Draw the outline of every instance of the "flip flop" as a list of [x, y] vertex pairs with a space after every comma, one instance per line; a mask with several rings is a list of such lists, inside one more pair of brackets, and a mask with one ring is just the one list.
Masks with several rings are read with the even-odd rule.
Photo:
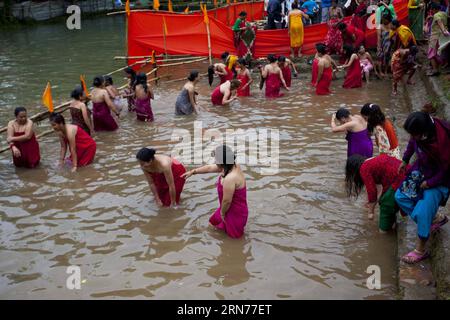
[[443, 216], [445, 217], [440, 221], [436, 223], [434, 223], [432, 224], [430, 229], [430, 233], [432, 233], [438, 230], [444, 225], [448, 222], [448, 220], [447, 216]]
[[421, 254], [416, 250], [414, 248], [414, 250], [403, 256], [401, 259], [404, 263], [413, 264], [417, 263], [429, 257], [429, 253], [426, 251], [422, 254]]

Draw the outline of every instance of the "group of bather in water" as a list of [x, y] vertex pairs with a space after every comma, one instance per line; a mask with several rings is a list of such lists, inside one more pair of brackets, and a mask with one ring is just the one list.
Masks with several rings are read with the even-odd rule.
[[[351, 114], [349, 110], [341, 108], [331, 117], [331, 132], [345, 132], [348, 145], [345, 178], [348, 196], [358, 196], [362, 188], [366, 188], [368, 200], [366, 204], [369, 219], [374, 219], [377, 201], [379, 205], [379, 229], [384, 233], [395, 228], [397, 211], [410, 216], [418, 225], [416, 248], [402, 258], [406, 263], [414, 263], [425, 259], [428, 255], [425, 246], [430, 234], [447, 222], [447, 217], [438, 218], [437, 212], [440, 205], [445, 205], [449, 195], [450, 179], [450, 125], [424, 111], [410, 114], [403, 127], [411, 137], [402, 158], [396, 133], [392, 123], [377, 104], [365, 104], [359, 114]], [[150, 101], [154, 96], [145, 74], [137, 74], [131, 69], [126, 69], [130, 84], [124, 92], [118, 93], [110, 77], [95, 77], [93, 83], [94, 87], [89, 97], [93, 104], [92, 117], [85, 103], [86, 97], [80, 85], [72, 91], [72, 101], [70, 105], [71, 124], [67, 123], [62, 113], [53, 113], [50, 117], [51, 126], [58, 134], [61, 145], [59, 160], [62, 165], [67, 161], [66, 156], [68, 148], [73, 173], [78, 168], [92, 163], [96, 153], [96, 144], [92, 136], [95, 131], [112, 131], [118, 129], [118, 120], [122, 107], [120, 98], [127, 99], [129, 112], [136, 112], [136, 119], [143, 121], [154, 121]], [[167, 155], [156, 153], [155, 149], [143, 148], [137, 152], [136, 156], [148, 182], [157, 206], [174, 207], [179, 205], [186, 179], [197, 174], [218, 173], [217, 187], [219, 207], [210, 218], [210, 223], [233, 238], [242, 237], [247, 222], [248, 212], [245, 174], [236, 161], [236, 155], [229, 146], [221, 145], [215, 149], [215, 163], [187, 171], [182, 163]], [[33, 122], [29, 119], [25, 108], [20, 107], [15, 110], [16, 119], [9, 122], [7, 140], [11, 148], [14, 164], [19, 167], [35, 168], [40, 162], [39, 145], [33, 130]], [[209, 68], [210, 85], [216, 73], [221, 80], [221, 84], [212, 92], [211, 100], [214, 105], [226, 105], [238, 97], [248, 95], [252, 80], [243, 60], [236, 60], [232, 66], [238, 67], [233, 69], [224, 63], [215, 64]], [[260, 69], [266, 86], [266, 96], [271, 98], [280, 96], [279, 84], [288, 89], [291, 81], [288, 62], [284, 57], [278, 60], [271, 54], [268, 64]], [[181, 115], [198, 111], [195, 87], [200, 78], [198, 71], [192, 71], [176, 101], [175, 113]], [[380, 154], [373, 158], [373, 135]], [[382, 185], [382, 193], [378, 196], [377, 185]], [[415, 153], [417, 160], [410, 165], [411, 158]], [[279, 79], [273, 86], [273, 74]], [[230, 55], [224, 57], [224, 62], [229, 63]]]

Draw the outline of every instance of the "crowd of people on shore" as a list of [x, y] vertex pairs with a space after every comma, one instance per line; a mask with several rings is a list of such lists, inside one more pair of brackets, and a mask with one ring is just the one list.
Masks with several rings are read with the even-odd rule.
[[[395, 228], [396, 212], [400, 209], [402, 214], [410, 216], [418, 225], [418, 238], [416, 248], [402, 258], [404, 262], [413, 263], [423, 260], [428, 256], [425, 245], [430, 234], [448, 221], [446, 217], [434, 221], [440, 205], [445, 205], [449, 195], [450, 179], [450, 127], [447, 122], [431, 116], [425, 111], [412, 113], [402, 126], [411, 137], [403, 155], [392, 123], [384, 114], [378, 105], [368, 103], [362, 107], [359, 114], [351, 114], [349, 110], [341, 108], [331, 117], [331, 132], [345, 132], [348, 143], [345, 177], [348, 195], [357, 197], [365, 185], [368, 198], [367, 206], [369, 219], [373, 219], [377, 202], [380, 206], [379, 231], [386, 232]], [[118, 130], [121, 111], [128, 106], [128, 112], [134, 112], [138, 121], [151, 122], [155, 119], [150, 102], [155, 96], [145, 73], [137, 73], [131, 68], [126, 68], [125, 73], [128, 79], [128, 86], [122, 92], [116, 88], [110, 76], [98, 76], [93, 79], [93, 89], [87, 98], [83, 86], [76, 86], [71, 94], [72, 100], [69, 107], [71, 119], [70, 125], [61, 113], [51, 113], [50, 124], [58, 135], [61, 145], [59, 160], [61, 164], [70, 163], [72, 172], [93, 162], [97, 147], [93, 136], [95, 132]], [[235, 154], [229, 146], [222, 145], [215, 148], [215, 165], [208, 165], [188, 171], [177, 159], [158, 153], [153, 148], [143, 148], [137, 152], [136, 157], [147, 180], [157, 206], [175, 207], [179, 204], [186, 179], [196, 174], [218, 173], [217, 189], [219, 201], [219, 207], [210, 218], [210, 223], [234, 238], [243, 236], [248, 214], [245, 174], [237, 162]], [[397, 92], [397, 84], [407, 72], [409, 84], [416, 67], [417, 41], [413, 32], [406, 26], [399, 24], [390, 13], [383, 13], [381, 20], [386, 29], [380, 33], [382, 55], [375, 59], [363, 46], [363, 41], [353, 26], [338, 22], [337, 29], [342, 33], [341, 65], [330, 56], [330, 43], [316, 43], [316, 54], [312, 62], [311, 84], [317, 95], [329, 94], [334, 71], [347, 68], [343, 88], [361, 88], [363, 76], [368, 82], [372, 68], [382, 77], [390, 70], [393, 75], [393, 93]], [[250, 88], [253, 82], [247, 60], [243, 57], [224, 52], [221, 61], [208, 67], [208, 81], [211, 86], [216, 76], [221, 82], [211, 93], [211, 103], [216, 106], [226, 106], [240, 97], [251, 96]], [[20, 107], [15, 109], [15, 119], [8, 123], [7, 140], [11, 149], [14, 164], [18, 167], [35, 168], [40, 162], [39, 145], [33, 129], [33, 122], [28, 118], [26, 108]], [[260, 78], [259, 89], [265, 88], [265, 97], [271, 99], [283, 96], [282, 90], [289, 91], [298, 72], [293, 61], [285, 57], [272, 54], [267, 56], [267, 64], [259, 67]], [[199, 112], [196, 87], [200, 79], [199, 71], [191, 71], [175, 102], [175, 114], [181, 116]], [[432, 2], [431, 11], [434, 17], [431, 26], [445, 37], [450, 36], [442, 30], [443, 22], [440, 17], [440, 10]], [[372, 134], [380, 155], [373, 157]], [[242, 11], [237, 28], [245, 21], [246, 14]], [[378, 197], [376, 184], [383, 186], [382, 195]], [[88, 98], [92, 103], [92, 111], [85, 105]], [[418, 160], [410, 165], [411, 158], [415, 153]], [[295, 0], [291, 7], [291, 13], [297, 9]], [[67, 149], [71, 156], [66, 159]], [[389, 51], [393, 56], [387, 57]]]

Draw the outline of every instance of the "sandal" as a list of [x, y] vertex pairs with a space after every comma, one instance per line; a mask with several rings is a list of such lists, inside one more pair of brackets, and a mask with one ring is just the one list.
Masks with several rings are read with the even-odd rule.
[[429, 257], [429, 253], [426, 251], [423, 253], [421, 253], [415, 249], [414, 250], [405, 255], [401, 258], [401, 262], [402, 261], [409, 264], [414, 264], [419, 262]]
[[444, 225], [448, 222], [448, 220], [447, 216], [443, 216], [445, 217], [438, 222], [432, 224], [430, 229], [430, 233], [432, 233], [438, 230]]

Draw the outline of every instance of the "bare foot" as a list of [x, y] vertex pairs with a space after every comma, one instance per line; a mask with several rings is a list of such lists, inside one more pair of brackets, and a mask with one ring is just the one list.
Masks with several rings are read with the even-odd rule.
[[393, 90], [392, 93], [392, 95], [397, 95], [398, 91], [397, 93], [397, 90]]
[[368, 214], [368, 218], [369, 220], [373, 220], [374, 218], [374, 214]]
[[414, 81], [410, 80], [409, 81], [408, 79], [407, 84], [412, 85], [416, 84], [415, 83]]

